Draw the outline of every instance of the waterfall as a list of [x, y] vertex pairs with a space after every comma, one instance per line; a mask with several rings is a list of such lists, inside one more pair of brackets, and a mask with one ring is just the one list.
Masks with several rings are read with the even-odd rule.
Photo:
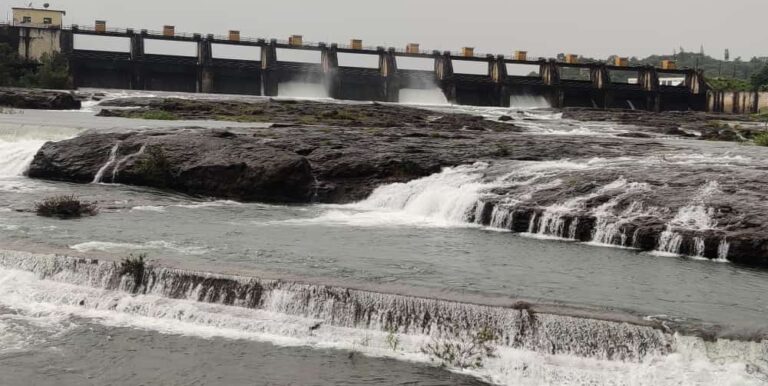
[[173, 305], [153, 299], [174, 299], [256, 310], [302, 318], [335, 327], [376, 331], [395, 331], [406, 336], [423, 336], [438, 339], [455, 339], [469, 332], [487, 329], [494, 332], [499, 346], [550, 354], [562, 354], [595, 359], [638, 362], [649, 356], [669, 354], [674, 337], [658, 325], [637, 319], [635, 323], [613, 321], [609, 318], [603, 319], [597, 313], [590, 319], [580, 312], [570, 317], [564, 309], [559, 313], [534, 312], [530, 305], [507, 307], [474, 304], [329, 286], [147, 266], [143, 271], [133, 271], [123, 274], [118, 264], [95, 260], [30, 254], [21, 252], [0, 251], [0, 267], [32, 272], [45, 280], [117, 292], [45, 292], [34, 295], [36, 301], [55, 302], [70, 306], [82, 305], [98, 309], [113, 309], [117, 305], [121, 312], [147, 317], [219, 325], [214, 315], [204, 314], [175, 313]]
[[147, 145], [143, 144], [137, 152], [128, 155], [122, 158], [116, 162], [112, 172], [112, 177], [111, 181], [114, 183], [117, 176], [121, 167], [130, 160], [134, 159], [140, 156], [145, 152]]
[[[285, 344], [348, 350], [371, 355], [441, 364], [434, 351], [425, 349], [431, 344], [463, 345], [481, 332], [494, 336], [488, 347], [494, 353], [471, 373], [497, 384], [555, 383], [559, 382], [599, 384], [610, 382], [641, 385], [678, 384], [700, 379], [756, 385], [762, 378], [748, 378], [767, 374], [768, 343], [756, 336], [737, 340], [702, 338], [684, 333], [704, 328], [703, 336], [711, 336], [704, 326], [689, 327], [670, 321], [659, 322], [654, 317], [641, 318], [626, 314], [529, 303], [485, 304], [480, 301], [467, 302], [281, 280], [167, 268], [149, 265], [140, 270], [123, 270], [119, 264], [100, 260], [0, 250], [0, 304], [22, 312], [77, 316], [111, 325], [156, 329], [183, 334], [265, 340]], [[395, 351], [389, 343], [393, 338], [399, 343]], [[459, 370], [449, 363], [445, 366], [451, 370]]]
[[[705, 204], [709, 197], [719, 192], [719, 185], [713, 181], [703, 185], [692, 199], [690, 204], [680, 208], [672, 219], [667, 224], [666, 228], [662, 233], [658, 241], [657, 251], [667, 254], [679, 255], [684, 241], [684, 236], [678, 232], [681, 230], [689, 230], [698, 231], [715, 229], [718, 223], [714, 218], [715, 210]], [[705, 243], [703, 239], [694, 236], [692, 250], [695, 257], [703, 257], [705, 250]]]
[[96, 174], [92, 183], [99, 183], [101, 182], [106, 171], [116, 163], [116, 159], [119, 148], [119, 141], [111, 149], [107, 160], [104, 165], [100, 168]]
[[22, 175], [26, 170], [37, 152], [44, 143], [44, 141], [35, 140], [7, 141], [0, 139], [0, 177], [13, 177]]
[[483, 176], [482, 171], [489, 166], [484, 163], [479, 163], [469, 166], [461, 166], [453, 168], [446, 168], [441, 172], [428, 177], [404, 183], [386, 185], [378, 188], [365, 200], [355, 205], [359, 208], [393, 210], [406, 212], [410, 215], [456, 224], [469, 222], [473, 218], [483, 191], [491, 185], [482, 181]]
[[730, 245], [726, 238], [722, 238], [718, 246], [718, 258], [717, 260], [721, 262], [728, 262], [728, 257], [729, 253]]
[[[389, 226], [393, 223], [421, 224], [431, 226], [446, 226], [477, 225], [523, 233], [541, 238], [556, 238], [586, 242], [594, 245], [649, 249], [649, 240], [654, 237], [655, 251], [668, 255], [686, 254], [694, 257], [725, 260], [719, 256], [727, 256], [729, 247], [725, 240], [719, 248], [712, 242], [712, 233], [718, 231], [715, 210], [705, 204], [709, 197], [719, 192], [718, 183], [711, 182], [703, 185], [693, 197], [690, 203], [672, 212], [667, 208], [648, 205], [643, 200], [654, 188], [646, 182], [631, 182], [622, 176], [602, 186], [587, 185], [587, 189], [575, 197], [564, 194], [562, 199], [546, 206], [535, 203], [537, 192], [547, 192], [546, 197], [558, 197], [559, 191], [568, 189], [559, 177], [564, 172], [603, 167], [601, 159], [579, 164], [566, 161], [527, 163], [481, 163], [443, 169], [440, 173], [405, 183], [397, 183], [378, 187], [366, 200], [345, 207], [364, 212], [347, 215], [336, 208], [322, 219], [328, 221], [342, 221], [350, 225], [370, 226], [377, 224]], [[653, 234], [639, 233], [648, 229], [646, 224], [667, 223], [663, 230], [652, 229]]]

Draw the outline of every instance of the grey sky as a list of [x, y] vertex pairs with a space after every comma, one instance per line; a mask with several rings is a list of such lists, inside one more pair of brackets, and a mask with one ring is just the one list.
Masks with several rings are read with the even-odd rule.
[[[768, 56], [768, 30], [765, 26], [765, 17], [768, 13], [768, 0], [732, 0], [724, 3], [707, 0], [645, 0], [634, 2], [614, 0], [385, 0], [377, 2], [369, 0], [296, 0], [292, 1], [240, 0], [201, 1], [181, 0], [47, 0], [52, 7], [67, 10], [65, 24], [91, 25], [95, 19], [106, 19], [111, 27], [128, 27], [158, 30], [165, 24], [175, 25], [178, 31], [223, 34], [230, 29], [240, 29], [243, 36], [286, 38], [291, 34], [304, 34], [305, 40], [347, 43], [350, 38], [362, 38], [366, 45], [403, 46], [409, 42], [421, 42], [422, 48], [458, 50], [462, 46], [475, 46], [475, 51], [508, 54], [517, 49], [528, 50], [532, 56], [552, 56], [560, 52], [573, 52], [587, 56], [604, 57], [614, 54], [625, 56], [644, 56], [654, 53], [668, 53], [680, 46], [697, 51], [702, 43], [708, 53], [721, 58], [725, 48], [731, 49], [731, 57]], [[5, 9], [26, 4], [31, 0], [0, 0]], [[37, 7], [46, 1], [34, 0]]]

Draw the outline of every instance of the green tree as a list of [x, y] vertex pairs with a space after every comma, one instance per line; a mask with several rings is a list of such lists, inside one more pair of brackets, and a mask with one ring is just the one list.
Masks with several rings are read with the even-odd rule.
[[0, 86], [15, 86], [22, 75], [22, 65], [21, 60], [16, 51], [14, 51], [10, 45], [4, 43], [0, 43]]
[[763, 90], [768, 89], [768, 64], [765, 64], [761, 70], [751, 76], [751, 83], [752, 87], [756, 90]]
[[40, 65], [35, 73], [28, 74], [25, 80], [26, 85], [30, 87], [35, 87], [57, 89], [68, 89], [72, 87], [69, 72], [68, 60], [63, 54], [56, 52], [52, 54], [44, 53], [40, 60]]

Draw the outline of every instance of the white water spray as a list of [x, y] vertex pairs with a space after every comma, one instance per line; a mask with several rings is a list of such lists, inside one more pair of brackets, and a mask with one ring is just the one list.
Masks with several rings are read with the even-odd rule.
[[403, 104], [424, 105], [448, 105], [449, 103], [442, 90], [438, 88], [428, 89], [418, 89], [404, 88], [399, 90], [399, 103]]
[[112, 182], [114, 182], [118, 174], [120, 169], [124, 164], [133, 159], [140, 156], [145, 152], [147, 145], [144, 143], [136, 153], [130, 154], [117, 161], [113, 169], [112, 174]]
[[278, 97], [313, 99], [325, 99], [330, 97], [324, 85], [319, 83], [299, 82], [286, 82], [278, 84]]
[[110, 151], [109, 156], [105, 164], [100, 168], [96, 174], [92, 183], [99, 183], [101, 182], [106, 171], [116, 163], [117, 153], [119, 149], [119, 142], [112, 147]]
[[510, 96], [510, 108], [527, 109], [546, 108], [550, 108], [551, 106], [548, 100], [544, 97], [540, 95], [518, 94]]

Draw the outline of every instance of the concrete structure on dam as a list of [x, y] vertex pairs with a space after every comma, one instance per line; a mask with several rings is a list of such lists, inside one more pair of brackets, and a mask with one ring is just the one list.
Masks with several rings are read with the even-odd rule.
[[[34, 26], [10, 25], [0, 27], [0, 40], [11, 42], [17, 48], [34, 45], [35, 38], [58, 43], [50, 49], [68, 55], [74, 86], [85, 87], [277, 96], [281, 83], [297, 81], [321, 84], [330, 97], [339, 99], [398, 102], [401, 88], [429, 89], [440, 88], [450, 103], [486, 106], [509, 106], [511, 97], [518, 95], [543, 96], [555, 107], [577, 106], [607, 108], [634, 108], [652, 110], [706, 110], [708, 89], [701, 72], [690, 69], [676, 69], [673, 63], [665, 63], [660, 67], [631, 67], [621, 57], [614, 63], [580, 63], [577, 56], [569, 55], [563, 60], [528, 58], [525, 52], [516, 52], [511, 58], [500, 55], [478, 55], [469, 47], [458, 53], [421, 50], [416, 43], [402, 49], [379, 47], [366, 49], [359, 40], [352, 40], [349, 45], [307, 43], [298, 35], [286, 41], [241, 38], [238, 31], [230, 31], [228, 36], [177, 33], [171, 25], [160, 32], [126, 29], [108, 29], [105, 22], [98, 22], [92, 27], [75, 26], [58, 28], [43, 28]], [[75, 46], [75, 35], [85, 35], [127, 39], [130, 43], [128, 52], [86, 50]], [[184, 56], [146, 53], [145, 43], [150, 40], [195, 43], [197, 56]], [[259, 60], [242, 60], [214, 57], [214, 45], [258, 47], [261, 53]], [[339, 66], [339, 54], [369, 55], [378, 59], [378, 66], [374, 68]], [[319, 63], [302, 63], [281, 60], [278, 53], [286, 50], [317, 52]], [[427, 60], [434, 64], [432, 70], [399, 69], [398, 60], [402, 58], [418, 58]], [[488, 70], [483, 74], [468, 74], [454, 71], [454, 65], [459, 61], [482, 63]], [[509, 68], [516, 65], [529, 66], [536, 75], [527, 76], [511, 75]], [[625, 72], [637, 79], [637, 83], [615, 82], [611, 79], [612, 72]], [[589, 79], [568, 79], [562, 76], [565, 68], [577, 69]], [[686, 80], [678, 85], [664, 85], [659, 77], [678, 77]]]

